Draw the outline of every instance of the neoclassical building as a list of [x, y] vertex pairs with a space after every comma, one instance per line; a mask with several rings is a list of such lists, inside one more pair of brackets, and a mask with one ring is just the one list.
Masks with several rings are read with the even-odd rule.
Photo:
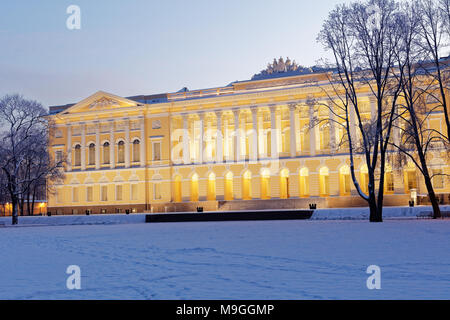
[[[348, 147], [341, 143], [344, 133], [342, 127], [327, 119], [333, 119], [333, 113], [325, 106], [330, 89], [326, 72], [236, 82], [224, 87], [191, 91], [186, 89], [173, 93], [125, 98], [101, 91], [75, 104], [50, 107], [50, 117], [56, 122], [49, 150], [55, 158], [67, 156], [66, 175], [65, 181], [56, 184], [48, 197], [48, 211], [59, 214], [84, 214], [87, 209], [92, 213], [153, 212], [190, 211], [201, 205], [206, 210], [225, 210], [277, 208], [306, 208], [311, 202], [321, 207], [336, 207], [365, 205], [356, 192], [350, 178]], [[385, 205], [407, 205], [412, 191], [425, 195], [426, 189], [418, 172], [412, 164], [401, 168], [387, 168]], [[438, 149], [431, 162], [433, 173], [450, 173], [449, 165]], [[362, 108], [364, 118], [369, 120], [376, 109], [367, 89], [361, 88], [361, 97], [368, 96]], [[442, 176], [437, 175], [433, 182], [437, 193], [448, 198], [450, 187]], [[357, 176], [362, 186], [367, 185], [367, 169], [357, 156], [356, 162]], [[430, 126], [440, 130], [445, 129], [444, 114], [437, 112], [429, 120]], [[350, 122], [355, 123], [355, 114], [350, 114]], [[394, 129], [393, 138], [400, 139]]]

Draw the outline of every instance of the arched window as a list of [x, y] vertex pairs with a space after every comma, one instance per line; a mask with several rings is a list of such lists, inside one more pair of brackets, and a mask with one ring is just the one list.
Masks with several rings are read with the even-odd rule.
[[125, 161], [125, 148], [124, 141], [119, 141], [118, 146], [118, 163], [124, 163]]
[[285, 168], [280, 171], [280, 198], [282, 199], [286, 199], [290, 197], [289, 192], [289, 170]]
[[349, 166], [345, 165], [346, 166], [342, 166], [339, 170], [340, 180], [340, 194], [343, 195], [349, 195], [351, 192], [351, 187], [350, 170]]
[[133, 151], [132, 149], [133, 155], [133, 162], [139, 162], [140, 160], [140, 141], [137, 139], [133, 141]]
[[413, 163], [408, 163], [408, 164], [404, 171], [405, 187], [405, 191], [406, 193], [410, 193], [412, 188], [413, 189], [417, 189], [417, 184], [416, 169]]
[[270, 199], [270, 186], [269, 188], [270, 180], [270, 170], [266, 168], [261, 171], [261, 199]]
[[174, 180], [174, 202], [181, 202], [182, 200], [182, 189], [181, 180], [181, 176], [177, 175]]
[[208, 176], [208, 183], [207, 196], [207, 200], [214, 201], [212, 200], [216, 200], [216, 177], [214, 173], [212, 171]]
[[199, 177], [197, 173], [196, 173], [192, 176], [191, 181], [191, 201], [195, 202], [199, 201], [198, 183]]
[[110, 146], [109, 142], [105, 142], [103, 145], [103, 163], [105, 164], [109, 164], [110, 162]]
[[225, 191], [224, 196], [225, 200], [233, 200], [233, 176], [232, 172], [228, 172], [225, 176]]
[[95, 165], [95, 145], [96, 144], [92, 143], [89, 145], [88, 158], [88, 165]]
[[81, 144], [80, 146], [79, 144], [75, 146], [74, 157], [74, 165], [77, 166], [81, 166]]
[[242, 177], [242, 199], [245, 200], [250, 200], [252, 199], [251, 192], [251, 173], [248, 169], [247, 171], [245, 171]]
[[389, 165], [386, 167], [385, 173], [384, 188], [385, 193], [394, 193], [394, 177], [392, 169]]
[[329, 171], [327, 167], [322, 167], [319, 171], [320, 192], [320, 196], [323, 197], [325, 197], [329, 195]]
[[368, 192], [369, 177], [367, 165], [363, 165], [360, 170], [360, 186], [362, 191], [367, 194]]
[[309, 172], [307, 168], [305, 167], [300, 170], [300, 196], [303, 197], [309, 197]]

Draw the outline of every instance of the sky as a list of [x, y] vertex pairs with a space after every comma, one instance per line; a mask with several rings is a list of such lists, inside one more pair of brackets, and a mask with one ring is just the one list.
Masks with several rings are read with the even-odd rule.
[[[224, 86], [236, 80], [247, 80], [260, 71], [276, 57], [287, 56], [304, 66], [312, 66], [320, 59], [329, 55], [316, 40], [324, 20], [335, 5], [346, 0], [185, 0], [69, 0], [0, 0], [0, 96], [17, 92], [28, 98], [37, 100], [46, 106], [77, 102], [100, 90], [123, 96], [175, 92], [186, 86], [191, 90]], [[77, 5], [81, 10], [81, 30], [70, 30], [65, 26], [70, 14], [65, 12], [70, 5]]]

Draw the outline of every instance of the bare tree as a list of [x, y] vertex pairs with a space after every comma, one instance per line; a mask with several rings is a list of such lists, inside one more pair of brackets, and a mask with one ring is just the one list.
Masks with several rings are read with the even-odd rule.
[[18, 207], [33, 184], [40, 183], [47, 178], [51, 181], [59, 177], [63, 174], [61, 168], [65, 158], [62, 157], [56, 161], [52, 159], [47, 151], [51, 123], [47, 119], [47, 112], [38, 102], [24, 99], [21, 95], [7, 95], [0, 100], [0, 166], [5, 178], [5, 188], [8, 192], [12, 208], [12, 224], [18, 224]]
[[450, 38], [449, 7], [449, 0], [439, 0], [440, 2], [433, 0], [418, 0], [417, 3], [418, 8], [417, 13], [420, 18], [420, 26], [419, 30], [421, 38], [421, 45], [434, 66], [434, 69], [427, 68], [428, 75], [435, 78], [437, 84], [432, 94], [434, 95], [436, 100], [440, 101], [441, 107], [443, 111], [446, 124], [446, 138], [450, 142], [450, 128], [449, 101], [446, 93], [449, 89], [449, 66], [440, 59], [443, 48], [447, 45]]
[[[350, 156], [350, 168], [352, 180], [359, 195], [368, 202], [371, 222], [382, 222], [384, 183], [384, 176], [386, 160], [395, 112], [396, 100], [400, 91], [398, 82], [394, 81], [390, 75], [393, 66], [395, 49], [399, 40], [396, 22], [397, 6], [393, 0], [371, 0], [363, 2], [356, 2], [349, 5], [339, 5], [329, 15], [319, 35], [318, 40], [333, 53], [336, 71], [330, 82], [334, 87], [345, 112], [344, 118]], [[376, 113], [370, 123], [362, 119], [360, 88], [368, 85], [369, 93], [376, 102]], [[367, 188], [368, 192], [364, 193], [356, 177], [354, 163], [354, 158], [359, 152], [362, 156], [367, 166], [369, 179]], [[359, 134], [361, 138], [361, 143], [357, 144], [356, 137], [352, 135], [352, 125], [356, 125]], [[352, 124], [349, 119], [352, 112], [356, 115], [356, 123]], [[378, 188], [376, 186], [377, 171], [379, 173]], [[335, 109], [331, 104], [330, 109]]]
[[427, 125], [429, 116], [441, 106], [428, 106], [427, 101], [429, 90], [433, 87], [434, 79], [429, 77], [427, 70], [431, 65], [421, 63], [427, 55], [420, 45], [420, 30], [421, 26], [420, 7], [415, 3], [402, 3], [402, 9], [397, 20], [402, 37], [396, 50], [397, 68], [392, 70], [393, 77], [397, 78], [401, 87], [401, 104], [399, 100], [396, 118], [400, 121], [395, 121], [395, 125], [400, 134], [400, 140], [390, 142], [403, 156], [400, 160], [411, 160], [422, 174], [433, 209], [433, 218], [442, 217], [432, 182], [433, 177], [428, 167], [428, 158], [433, 149], [443, 145], [447, 141], [445, 135]]

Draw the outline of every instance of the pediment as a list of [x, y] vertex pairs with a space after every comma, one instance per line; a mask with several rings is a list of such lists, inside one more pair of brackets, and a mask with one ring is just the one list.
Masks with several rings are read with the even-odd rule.
[[125, 98], [101, 91], [100, 91], [77, 103], [64, 111], [62, 114], [67, 114], [86, 113], [96, 111], [106, 111], [121, 108], [133, 107], [141, 105], [140, 103], [135, 101], [131, 100]]

